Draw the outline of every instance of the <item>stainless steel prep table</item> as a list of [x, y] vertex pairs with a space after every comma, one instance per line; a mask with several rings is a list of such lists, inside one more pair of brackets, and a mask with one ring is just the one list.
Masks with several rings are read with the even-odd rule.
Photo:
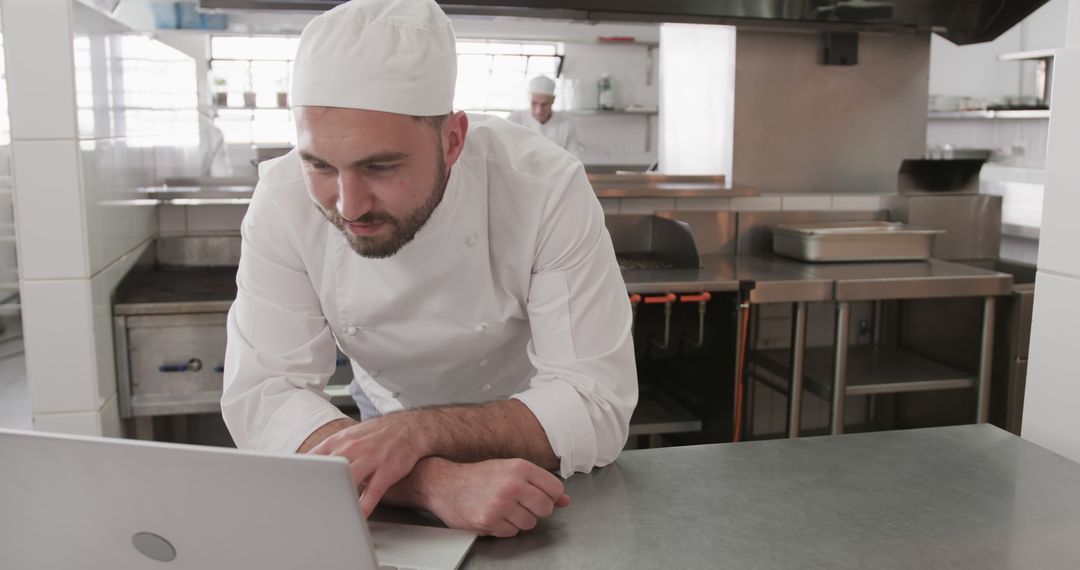
[[[721, 254], [702, 256], [702, 265], [728, 275], [750, 287], [747, 301], [750, 305], [764, 303], [789, 303], [793, 304], [792, 328], [788, 366], [789, 389], [788, 432], [789, 437], [798, 437], [800, 428], [806, 345], [807, 315], [807, 303], [830, 301], [833, 296], [833, 280], [815, 275], [808, 271], [803, 264], [774, 256], [762, 256], [750, 254], [732, 255]], [[745, 343], [750, 340], [740, 338], [740, 342]], [[746, 401], [752, 401], [751, 395]]]
[[[151, 416], [219, 411], [221, 367], [225, 341], [225, 317], [236, 295], [236, 267], [173, 267], [169, 268], [138, 268], [125, 277], [116, 294], [113, 307], [120, 406], [124, 417], [134, 417], [137, 436], [152, 439]], [[665, 293], [734, 292], [739, 290], [739, 282], [713, 268], [624, 272], [629, 293]], [[673, 403], [642, 399], [635, 413], [631, 435], [701, 430], [701, 421]], [[166, 350], [156, 350], [164, 345], [189, 347], [193, 343], [199, 344], [197, 354], [183, 354], [169, 372], [162, 371]], [[324, 389], [333, 403], [340, 406], [351, 406], [353, 402], [347, 384], [334, 381]], [[352, 378], [347, 359], [339, 354], [338, 366], [343, 378]], [[197, 357], [199, 368], [180, 365]], [[196, 386], [195, 377], [204, 381]], [[160, 389], [160, 393], [141, 393]], [[148, 346], [147, 333], [153, 337]]]
[[[571, 477], [565, 485], [572, 504], [517, 538], [480, 538], [462, 566], [466, 569], [565, 568], [683, 568], [976, 569], [1080, 568], [1080, 466], [995, 427], [986, 424], [939, 428], [623, 452], [614, 465]], [[380, 509], [375, 518], [415, 523], [430, 520], [401, 509]]]
[[666, 269], [622, 271], [628, 294], [689, 293], [693, 293], [705, 291], [712, 292], [739, 292], [739, 282], [730, 275], [711, 267], [704, 267], [696, 269]]
[[[976, 422], [987, 422], [989, 407], [989, 389], [994, 323], [995, 297], [1010, 294], [1012, 282], [1011, 275], [933, 259], [919, 262], [851, 263], [825, 264], [798, 263], [809, 274], [834, 281], [833, 299], [837, 302], [835, 341], [831, 355], [809, 354], [807, 367], [812, 378], [821, 377], [831, 365], [832, 379], [826, 395], [832, 398], [831, 433], [843, 433], [845, 396], [976, 387], [977, 408]], [[984, 303], [979, 370], [975, 376], [956, 371], [894, 347], [877, 346], [858, 350], [849, 363], [849, 326], [850, 302], [961, 297], [983, 297]], [[861, 372], [852, 385], [848, 384], [848, 366]], [[773, 353], [774, 361], [780, 355]]]

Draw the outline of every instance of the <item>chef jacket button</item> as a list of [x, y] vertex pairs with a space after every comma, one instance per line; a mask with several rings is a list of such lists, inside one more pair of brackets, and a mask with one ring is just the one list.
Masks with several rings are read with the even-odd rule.
[[482, 333], [486, 331], [488, 327], [489, 326], [485, 323], [480, 323], [475, 326], [474, 330], [478, 333]]
[[355, 326], [350, 326], [344, 331], [349, 335], [355, 335], [359, 330], [359, 328]]
[[471, 247], [475, 246], [479, 243], [479, 238], [477, 234], [473, 233], [466, 237], [466, 244]]
[[487, 366], [488, 362], [487, 358], [482, 360], [477, 364], [481, 367], [483, 367]]
[[485, 392], [491, 389], [491, 384], [485, 384], [481, 389], [481, 391]]

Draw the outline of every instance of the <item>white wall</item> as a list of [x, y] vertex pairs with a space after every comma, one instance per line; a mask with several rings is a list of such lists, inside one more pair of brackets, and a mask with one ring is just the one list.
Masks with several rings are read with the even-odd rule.
[[[5, 54], [12, 123], [12, 155], [27, 371], [36, 429], [102, 435], [120, 435], [111, 321], [111, 293], [157, 230], [157, 207], [140, 200], [139, 188], [156, 184], [163, 173], [188, 170], [199, 160], [193, 64], [181, 54], [127, 30], [99, 12], [72, 0], [2, 0]], [[145, 94], [152, 89], [163, 89], [178, 97], [171, 106], [150, 112]], [[184, 69], [191, 82], [187, 90], [176, 88], [184, 83]]]
[[1001, 62], [996, 59], [1001, 54], [1020, 51], [1056, 48], [1064, 44], [1064, 21], [1069, 0], [1049, 0], [1046, 4], [994, 41], [988, 43], [959, 46], [937, 35], [932, 36], [930, 78], [930, 95], [974, 97], [988, 99], [1000, 99], [1007, 96], [1034, 95], [1034, 63]]
[[1080, 330], [1080, 256], [1076, 256], [1076, 247], [1080, 240], [1080, 227], [1075, 220], [1080, 207], [1080, 130], [1075, 127], [1080, 124], [1080, 0], [1072, 0], [1069, 6], [1067, 44], [1056, 52], [1056, 77], [1053, 96], [1053, 111], [1050, 121], [1041, 241], [1023, 427], [1023, 437], [1076, 461], [1080, 461], [1080, 414], [1076, 411], [1080, 400], [1080, 376], [1075, 357]]

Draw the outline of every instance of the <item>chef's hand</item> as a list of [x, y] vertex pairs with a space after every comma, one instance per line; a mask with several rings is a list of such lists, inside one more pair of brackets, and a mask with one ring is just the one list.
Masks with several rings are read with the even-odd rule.
[[435, 458], [428, 458], [425, 470], [429, 472], [426, 484], [426, 507], [449, 527], [475, 531], [481, 534], [499, 537], [511, 537], [535, 527], [539, 519], [550, 516], [556, 507], [567, 507], [571, 499], [564, 494], [563, 484], [556, 476], [528, 461], [521, 459], [503, 459], [483, 461], [478, 463], [461, 464], [439, 459], [437, 465], [430, 464]]
[[338, 456], [347, 458], [354, 483], [359, 487], [363, 487], [360, 503], [365, 516], [370, 515], [389, 488], [410, 474], [417, 462], [427, 455], [422, 430], [408, 413], [398, 413], [356, 423], [338, 431], [310, 449], [309, 454]]

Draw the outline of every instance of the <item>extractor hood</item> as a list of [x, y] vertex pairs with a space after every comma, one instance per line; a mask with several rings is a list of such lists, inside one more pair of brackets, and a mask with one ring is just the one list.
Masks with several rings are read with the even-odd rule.
[[[875, 30], [898, 32], [934, 31], [958, 44], [978, 43], [993, 40], [1044, 4], [1045, 0], [627, 0], [437, 0], [449, 15], [497, 15], [590, 21], [666, 22], [689, 22], [830, 29]], [[200, 0], [200, 6], [207, 8], [254, 10], [325, 10], [343, 2], [332, 0]]]

